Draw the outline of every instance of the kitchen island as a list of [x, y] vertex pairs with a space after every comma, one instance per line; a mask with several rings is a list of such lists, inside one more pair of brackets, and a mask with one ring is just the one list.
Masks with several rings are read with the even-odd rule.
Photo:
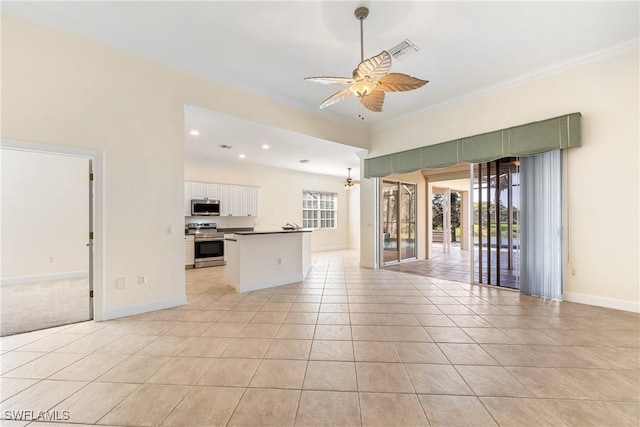
[[300, 282], [305, 278], [311, 268], [310, 240], [311, 230], [303, 230], [261, 231], [248, 231], [225, 234], [226, 275], [229, 282], [240, 293], [293, 283]]

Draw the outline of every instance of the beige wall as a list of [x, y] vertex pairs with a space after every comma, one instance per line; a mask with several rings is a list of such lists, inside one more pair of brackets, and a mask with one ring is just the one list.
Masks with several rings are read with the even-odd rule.
[[[634, 50], [534, 81], [419, 114], [406, 121], [373, 130], [370, 157], [432, 144], [574, 112], [582, 112], [583, 147], [568, 150], [568, 166], [565, 171], [567, 192], [564, 197], [568, 207], [565, 228], [565, 244], [567, 252], [565, 268], [565, 299], [638, 311], [639, 291], [639, 192], [640, 181], [639, 158], [639, 86], [638, 51]], [[370, 213], [363, 218], [363, 224], [373, 218]], [[363, 225], [362, 234], [371, 232]]]
[[66, 277], [66, 275], [79, 273], [86, 275], [89, 269], [89, 251], [87, 245], [89, 238], [89, 161], [85, 158], [3, 149], [0, 151], [1, 161], [1, 196], [2, 206], [1, 225], [2, 229], [1, 274], [3, 282], [43, 280]]
[[[260, 187], [259, 208], [258, 217], [216, 217], [215, 221], [219, 228], [236, 227], [253, 227], [257, 230], [272, 230], [279, 229], [288, 222], [302, 225], [302, 191], [306, 190], [332, 192], [338, 194], [338, 228], [329, 230], [317, 230], [311, 233], [311, 250], [316, 251], [345, 249], [353, 245], [350, 241], [350, 209], [349, 196], [343, 185], [345, 178], [299, 172], [283, 169], [257, 166], [245, 167], [234, 166], [208, 160], [185, 159], [185, 180], [256, 186]], [[359, 229], [359, 223], [354, 225]]]
[[[104, 275], [96, 278], [96, 299], [104, 302], [96, 308], [96, 318], [117, 316], [176, 304], [184, 299], [183, 236], [179, 233], [169, 234], [170, 227], [180, 230], [183, 225], [184, 135], [183, 122], [184, 104], [191, 104], [332, 141], [367, 148], [369, 133], [359, 128], [346, 126], [179, 71], [55, 30], [2, 13], [2, 138], [96, 150], [104, 153], [104, 200], [99, 201], [104, 210], [104, 257], [96, 262], [104, 264]], [[117, 277], [128, 277], [129, 287], [123, 290], [114, 288]], [[147, 275], [149, 284], [144, 286], [133, 284], [137, 275]]]

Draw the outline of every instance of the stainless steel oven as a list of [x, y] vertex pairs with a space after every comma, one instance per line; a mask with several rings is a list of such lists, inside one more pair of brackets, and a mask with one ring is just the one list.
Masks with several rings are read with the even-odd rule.
[[189, 234], [193, 234], [195, 243], [195, 268], [218, 266], [224, 265], [224, 234], [217, 231], [216, 224], [212, 223], [205, 223], [203, 224], [188, 224], [188, 230]]

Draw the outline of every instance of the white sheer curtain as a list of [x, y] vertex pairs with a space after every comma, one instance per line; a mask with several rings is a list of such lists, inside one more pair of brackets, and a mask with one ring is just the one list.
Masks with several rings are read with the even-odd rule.
[[521, 257], [520, 274], [520, 291], [524, 294], [562, 300], [562, 173], [561, 150], [556, 150], [537, 155], [520, 158], [521, 209], [520, 226]]

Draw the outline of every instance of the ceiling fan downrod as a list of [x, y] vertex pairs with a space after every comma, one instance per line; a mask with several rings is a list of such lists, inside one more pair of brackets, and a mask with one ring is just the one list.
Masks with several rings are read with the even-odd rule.
[[363, 23], [364, 19], [366, 19], [369, 13], [369, 12], [368, 8], [364, 7], [358, 7], [354, 12], [355, 17], [359, 20], [360, 24], [360, 34], [361, 60], [359, 61], [363, 62], [364, 61], [364, 57], [363, 36]]

